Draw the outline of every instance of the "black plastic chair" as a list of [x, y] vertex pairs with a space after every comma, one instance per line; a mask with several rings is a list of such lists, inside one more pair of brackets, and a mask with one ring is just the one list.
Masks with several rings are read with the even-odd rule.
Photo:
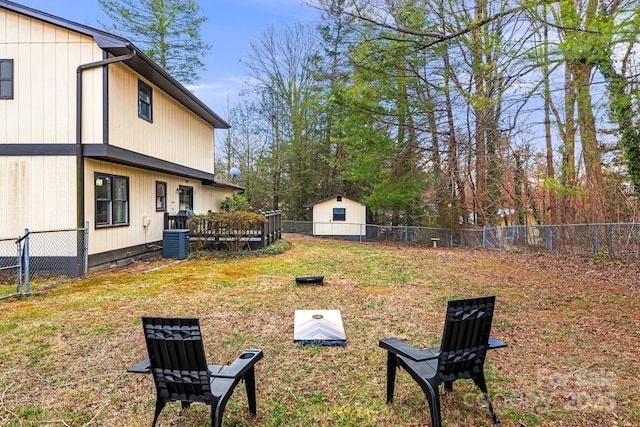
[[472, 379], [483, 393], [494, 421], [497, 425], [500, 421], [493, 408], [487, 390], [484, 373], [484, 363], [487, 350], [506, 346], [506, 344], [490, 338], [490, 333], [495, 302], [495, 296], [482, 297], [449, 301], [443, 335], [440, 348], [419, 350], [396, 338], [381, 339], [378, 345], [388, 351], [387, 372], [387, 403], [391, 403], [394, 395], [396, 368], [403, 367], [420, 386], [424, 392], [430, 407], [432, 427], [441, 427], [441, 416], [439, 392], [439, 385], [444, 383], [446, 391], [452, 391], [452, 383], [458, 379]]
[[213, 427], [220, 427], [222, 423], [223, 411], [237, 384], [244, 379], [248, 399], [249, 411], [254, 417], [256, 413], [255, 373], [254, 366], [263, 356], [262, 350], [246, 350], [229, 365], [207, 365], [198, 318], [171, 318], [143, 317], [142, 321], [149, 358], [131, 367], [128, 371], [136, 373], [152, 373], [157, 391], [156, 408], [152, 426], [155, 426], [159, 415], [167, 402], [180, 401], [184, 409], [194, 402], [200, 402], [211, 406], [211, 423]]

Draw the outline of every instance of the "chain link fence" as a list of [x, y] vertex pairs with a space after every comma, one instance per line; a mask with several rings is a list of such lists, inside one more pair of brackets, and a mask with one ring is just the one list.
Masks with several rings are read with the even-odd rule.
[[293, 233], [298, 234], [313, 235], [313, 223], [310, 221], [282, 221], [282, 233]]
[[354, 224], [334, 222], [330, 223], [323, 223], [307, 221], [282, 221], [282, 229], [284, 233], [293, 233], [311, 235], [318, 237], [329, 237], [348, 240], [385, 242], [398, 242], [450, 247], [453, 243], [453, 237], [450, 229], [406, 226], [384, 226], [368, 224]]
[[[451, 229], [423, 227], [364, 225], [366, 230], [349, 239], [372, 241], [413, 243], [427, 246], [448, 247], [462, 247], [495, 250], [511, 250], [529, 252], [543, 252], [583, 256], [600, 256], [612, 259], [640, 259], [640, 223], [606, 223], [600, 224], [548, 225], [509, 226], [462, 229], [454, 235]], [[283, 233], [298, 233], [323, 237], [317, 232], [329, 223], [314, 224], [309, 221], [283, 221]], [[346, 238], [349, 236], [333, 235], [325, 237]]]
[[409, 243], [439, 247], [451, 247], [453, 243], [451, 230], [443, 228], [417, 227], [413, 226], [389, 226], [367, 225], [367, 240], [371, 241], [394, 242], [400, 242]]
[[23, 277], [22, 270], [22, 243], [20, 239], [12, 238], [2, 238], [0, 241], [0, 298], [22, 292], [22, 281]]
[[31, 282], [52, 276], [79, 277], [86, 275], [88, 264], [88, 226], [83, 229], [75, 229], [40, 231], [33, 231], [25, 230], [25, 234], [16, 238], [8, 238], [0, 239], [0, 298], [26, 293], [30, 291]]
[[570, 255], [587, 256], [604, 256], [611, 259], [632, 258], [640, 258], [640, 223], [606, 223], [599, 224], [547, 225], [521, 226], [488, 227], [475, 229], [465, 229], [460, 231], [460, 245], [467, 247], [500, 250], [516, 250], [530, 252], [545, 252]]

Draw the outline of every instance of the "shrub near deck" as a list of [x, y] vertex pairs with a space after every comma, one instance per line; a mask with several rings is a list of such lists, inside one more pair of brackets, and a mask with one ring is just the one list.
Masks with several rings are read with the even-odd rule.
[[232, 251], [239, 251], [248, 244], [249, 240], [253, 237], [260, 236], [262, 232], [262, 225], [267, 221], [264, 215], [250, 212], [239, 211], [237, 212], [222, 212], [193, 216], [189, 218], [189, 225], [191, 235], [196, 238], [195, 249], [202, 249], [207, 246], [213, 244], [225, 244], [226, 248]]

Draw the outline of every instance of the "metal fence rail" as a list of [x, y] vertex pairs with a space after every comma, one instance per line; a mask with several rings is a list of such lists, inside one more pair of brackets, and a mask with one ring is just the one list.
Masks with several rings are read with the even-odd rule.
[[17, 294], [28, 293], [31, 280], [54, 276], [79, 277], [86, 275], [88, 264], [88, 223], [84, 229], [75, 229], [40, 231], [33, 231], [25, 230], [25, 234], [17, 238], [0, 239], [0, 298]]

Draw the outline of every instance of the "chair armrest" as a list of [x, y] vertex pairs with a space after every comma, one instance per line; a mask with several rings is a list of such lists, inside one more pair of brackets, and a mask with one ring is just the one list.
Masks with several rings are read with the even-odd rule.
[[507, 347], [507, 344], [501, 341], [491, 338], [490, 337], [488, 343], [489, 347], [487, 348], [492, 349], [496, 349], [500, 348]]
[[243, 351], [230, 365], [224, 366], [220, 369], [220, 365], [210, 365], [209, 371], [211, 376], [215, 378], [236, 378], [242, 375], [254, 365], [258, 361], [263, 358], [263, 354], [262, 350], [256, 349], [248, 349]]
[[439, 354], [429, 349], [421, 350], [416, 349], [403, 341], [396, 338], [379, 339], [379, 346], [394, 354], [406, 357], [414, 361], [423, 361], [437, 358]]
[[151, 369], [150, 360], [151, 359], [147, 358], [143, 360], [130, 367], [127, 371], [127, 372], [132, 373], [141, 373], [146, 374], [151, 373]]

